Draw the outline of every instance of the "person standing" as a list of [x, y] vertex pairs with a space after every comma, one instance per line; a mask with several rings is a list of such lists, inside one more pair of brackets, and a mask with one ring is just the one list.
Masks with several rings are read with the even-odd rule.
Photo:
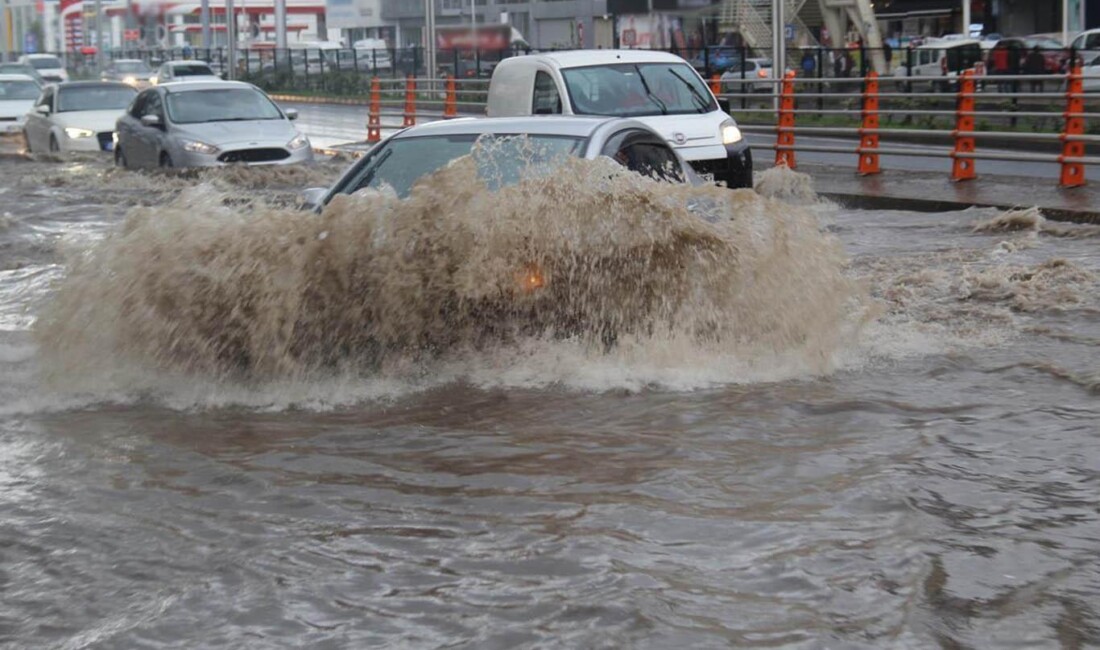
[[[1024, 73], [1027, 75], [1042, 75], [1047, 73], [1046, 66], [1046, 60], [1039, 47], [1036, 44], [1027, 55], [1024, 62]], [[1034, 79], [1030, 81], [1030, 88], [1031, 92], [1042, 92], [1043, 88], [1043, 80], [1039, 79]]]

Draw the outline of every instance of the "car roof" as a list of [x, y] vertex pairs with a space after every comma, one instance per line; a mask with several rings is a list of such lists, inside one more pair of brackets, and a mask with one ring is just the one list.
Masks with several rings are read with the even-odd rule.
[[526, 55], [514, 58], [520, 60], [532, 57], [559, 68], [568, 68], [621, 63], [686, 63], [681, 57], [665, 52], [646, 50], [634, 50], [590, 49]]
[[255, 86], [249, 83], [237, 81], [187, 81], [183, 82], [176, 82], [164, 84], [157, 87], [162, 88], [167, 92], [174, 93], [209, 90], [226, 90], [235, 88], [240, 89], [253, 89], [258, 90]]
[[132, 86], [129, 85], [122, 82], [110, 81], [71, 81], [52, 84], [60, 89], [67, 88], [92, 87], [102, 87], [106, 86], [111, 87], [122, 87], [132, 89]]
[[24, 74], [4, 73], [0, 73], [0, 81], [30, 81], [37, 84], [37, 81], [29, 75]]
[[412, 127], [394, 135], [393, 138], [402, 138], [435, 135], [461, 135], [491, 133], [515, 133], [557, 135], [571, 137], [588, 137], [600, 127], [610, 122], [620, 121], [626, 123], [634, 124], [633, 120], [611, 117], [543, 116], [523, 116], [517, 117], [483, 118], [467, 118], [432, 122]]

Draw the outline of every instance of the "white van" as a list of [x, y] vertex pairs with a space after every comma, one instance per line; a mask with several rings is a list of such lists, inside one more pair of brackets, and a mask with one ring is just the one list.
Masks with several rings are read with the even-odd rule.
[[46, 82], [64, 82], [69, 80], [69, 75], [62, 62], [57, 56], [50, 54], [27, 54], [22, 56], [18, 59], [18, 63], [31, 65]]
[[[960, 72], [974, 68], [976, 64], [983, 60], [983, 52], [981, 42], [973, 39], [959, 39], [951, 40], [938, 39], [927, 41], [912, 50], [911, 61], [904, 54], [894, 72], [894, 76], [919, 78], [929, 81], [932, 88], [945, 91], [949, 89]], [[907, 68], [911, 64], [911, 73]]]
[[752, 187], [752, 159], [750, 150], [724, 102], [720, 105], [702, 78], [683, 58], [663, 52], [642, 50], [577, 50], [506, 58], [495, 67], [490, 83], [487, 112], [490, 117], [563, 114], [568, 115], [598, 115], [636, 118], [661, 134], [677, 152], [699, 173], [709, 175], [731, 187]]
[[375, 69], [388, 70], [393, 68], [393, 62], [390, 50], [385, 40], [377, 38], [356, 40], [353, 45], [359, 69]]

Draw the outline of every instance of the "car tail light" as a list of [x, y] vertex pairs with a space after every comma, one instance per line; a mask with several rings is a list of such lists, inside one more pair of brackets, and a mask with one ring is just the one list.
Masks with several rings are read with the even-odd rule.
[[766, 78], [768, 76], [767, 73], [766, 69], [762, 68], [761, 67], [758, 71], [758, 77], [762, 78]]

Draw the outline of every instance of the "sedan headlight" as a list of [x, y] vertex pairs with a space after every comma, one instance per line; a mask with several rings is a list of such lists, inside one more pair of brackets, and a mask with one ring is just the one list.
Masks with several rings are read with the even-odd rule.
[[123, 78], [123, 83], [130, 85], [134, 85], [137, 83], [137, 79], [133, 76], [127, 76]]
[[78, 139], [92, 137], [95, 133], [91, 130], [73, 127], [68, 127], [63, 130], [70, 139]]
[[303, 134], [298, 133], [292, 140], [287, 143], [287, 148], [291, 150], [296, 150], [310, 145], [309, 139]]
[[733, 144], [742, 141], [742, 134], [740, 130], [732, 120], [726, 120], [721, 124], [720, 129], [722, 141], [724, 145]]
[[181, 140], [182, 147], [185, 151], [211, 155], [215, 154], [219, 152], [219, 148], [213, 145], [198, 141], [186, 140]]

